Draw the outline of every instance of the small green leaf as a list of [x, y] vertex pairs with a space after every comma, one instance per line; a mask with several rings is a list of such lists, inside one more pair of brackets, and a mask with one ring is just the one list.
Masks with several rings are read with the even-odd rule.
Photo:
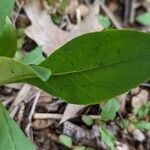
[[62, 20], [62, 16], [59, 16], [55, 14], [51, 14], [51, 18], [52, 20], [55, 24], [60, 25], [60, 24]]
[[111, 24], [109, 19], [106, 17], [101, 15], [97, 17], [99, 22], [103, 27], [105, 29], [109, 28]]
[[103, 127], [100, 127], [100, 130], [102, 141], [106, 143], [105, 144], [112, 150], [115, 150], [115, 145], [116, 141], [114, 136], [113, 135], [110, 131]]
[[130, 123], [128, 119], [124, 119], [117, 121], [117, 123], [121, 128], [126, 129], [129, 125]]
[[150, 26], [150, 13], [148, 12], [146, 13], [145, 13], [141, 15], [140, 15], [137, 17], [136, 18], [137, 21], [142, 24], [148, 26]]
[[35, 150], [35, 146], [31, 143], [29, 139], [27, 139], [23, 133], [15, 122], [9, 115], [9, 114], [0, 102], [0, 140], [1, 138], [0, 143], [0, 149], [3, 150]]
[[133, 124], [138, 128], [143, 131], [146, 130], [150, 130], [150, 122], [143, 121], [139, 121]]
[[139, 118], [137, 119], [141, 119], [145, 117], [149, 114], [150, 114], [150, 102], [147, 103], [139, 108], [138, 109], [134, 109], [134, 114]]
[[64, 12], [69, 2], [68, 0], [62, 0], [60, 6], [61, 7], [59, 7], [61, 12]]
[[23, 63], [29, 65], [31, 64], [38, 65], [47, 58], [43, 57], [45, 56], [43, 56], [41, 47], [38, 47], [32, 51], [25, 57], [20, 61]]
[[72, 146], [72, 139], [68, 136], [64, 135], [60, 135], [59, 137], [60, 143], [66, 146], [67, 147], [71, 148]]
[[6, 17], [11, 15], [11, 13], [12, 13], [15, 1], [16, 0], [1, 0], [0, 3], [0, 35], [3, 30], [5, 25], [5, 23]]
[[4, 57], [0, 57], [0, 84], [12, 83], [17, 82], [22, 82], [25, 80], [23, 79], [34, 78], [36, 77], [44, 81], [48, 79], [51, 73], [51, 71], [50, 70], [43, 67], [37, 66], [28, 66], [21, 63], [17, 62], [14, 60], [10, 58]]
[[6, 24], [3, 31], [0, 36], [0, 56], [13, 57], [14, 57], [15, 53], [17, 49], [17, 40], [15, 30], [8, 17], [6, 20]]
[[119, 110], [120, 109], [120, 105], [118, 101], [115, 99], [111, 99], [107, 102], [106, 103], [102, 110], [101, 115], [101, 119], [105, 121], [113, 120], [115, 118], [116, 114]]
[[91, 126], [93, 124], [93, 120], [90, 116], [84, 115], [82, 115], [82, 120], [86, 125]]
[[21, 50], [24, 42], [25, 33], [23, 28], [20, 28], [16, 30], [17, 34], [17, 49], [18, 51]]

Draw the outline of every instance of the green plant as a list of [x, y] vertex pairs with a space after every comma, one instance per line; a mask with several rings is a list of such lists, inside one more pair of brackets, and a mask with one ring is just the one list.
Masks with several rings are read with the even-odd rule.
[[141, 24], [145, 25], [146, 26], [150, 26], [150, 13], [148, 12], [145, 13], [136, 17], [136, 21], [140, 23]]
[[[10, 16], [14, 4], [14, 0], [1, 0], [0, 9], [0, 84], [24, 82], [34, 85], [47, 92], [63, 99], [70, 103], [83, 104], [92, 104], [99, 103], [127, 91], [143, 82], [148, 80], [150, 76], [149, 68], [150, 64], [149, 58], [150, 56], [150, 35], [146, 33], [143, 33], [131, 30], [110, 30], [86, 34], [72, 40], [57, 50], [45, 60], [43, 57], [39, 57], [40, 61], [33, 62], [32, 59], [34, 52], [30, 53], [26, 58], [17, 60], [16, 56], [17, 46], [17, 40], [14, 28], [7, 16]], [[7, 138], [5, 138], [6, 134], [1, 134], [4, 132], [0, 132], [1, 136], [4, 136], [0, 143], [1, 147], [2, 142], [6, 142]], [[108, 132], [101, 128], [101, 133], [104, 137]], [[16, 127], [9, 128], [6, 129], [13, 133], [16, 129]], [[12, 148], [12, 149], [16, 150], [18, 145], [13, 144]], [[28, 143], [29, 148], [26, 147], [21, 149], [34, 149]], [[7, 117], [5, 123], [9, 124], [10, 118]], [[13, 143], [14, 139], [11, 133], [10, 138]], [[5, 113], [1, 113], [2, 117], [6, 116]], [[5, 112], [1, 104], [0, 108]], [[19, 135], [20, 139], [25, 139], [24, 138]], [[23, 144], [23, 140], [18, 144]], [[41, 52], [37, 50], [40, 56]], [[117, 111], [118, 107], [114, 110]], [[110, 116], [110, 118], [114, 116]]]

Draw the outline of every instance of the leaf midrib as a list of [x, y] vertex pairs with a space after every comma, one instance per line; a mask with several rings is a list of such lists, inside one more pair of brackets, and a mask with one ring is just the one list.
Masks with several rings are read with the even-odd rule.
[[98, 65], [94, 67], [89, 68], [76, 71], [77, 70], [65, 72], [59, 73], [55, 73], [51, 75], [53, 76], [57, 76], [66, 75], [70, 74], [81, 73], [92, 70], [96, 69], [100, 69], [111, 66], [112, 65], [116, 65], [121, 63], [125, 63], [138, 60], [138, 59], [142, 59], [150, 57], [146, 55], [146, 56], [141, 57], [137, 57], [125, 60], [121, 61], [123, 60], [114, 62], [99, 66], [100, 65]]

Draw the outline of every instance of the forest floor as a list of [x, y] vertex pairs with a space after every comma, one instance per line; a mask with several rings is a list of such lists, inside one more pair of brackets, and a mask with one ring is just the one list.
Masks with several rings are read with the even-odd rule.
[[[15, 119], [23, 131], [33, 142], [37, 146], [37, 150], [67, 150], [71, 149], [82, 150], [107, 150], [111, 149], [120, 150], [150, 150], [150, 83], [147, 82], [126, 93], [108, 101], [95, 105], [80, 105], [68, 104], [63, 100], [48, 94], [30, 85], [24, 84], [11, 84], [0, 87], [0, 97], [14, 119]], [[150, 0], [106, 0], [102, 1], [96, 0], [62, 0], [62, 2], [55, 0], [16, 0], [16, 3], [12, 19], [17, 29], [18, 37], [18, 47], [23, 55], [26, 55], [38, 46], [42, 46], [43, 52], [43, 56], [46, 57], [52, 53], [53, 51], [73, 38], [86, 33], [105, 30], [107, 28], [114, 28], [118, 29], [127, 28], [131, 28], [145, 32], [150, 32], [150, 20], [140, 16], [150, 11]], [[149, 25], [145, 24], [149, 21]]]

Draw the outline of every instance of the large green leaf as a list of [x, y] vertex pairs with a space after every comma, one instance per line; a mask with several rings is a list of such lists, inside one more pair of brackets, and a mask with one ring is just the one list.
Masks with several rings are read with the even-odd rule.
[[[130, 30], [107, 30], [107, 31], [92, 33], [81, 36], [74, 39], [59, 49], [54, 52], [51, 56], [39, 65], [52, 70], [52, 76], [45, 82], [35, 76], [30, 78], [24, 78], [19, 80], [15, 78], [14, 83], [15, 81], [26, 82], [32, 84], [54, 95], [64, 99], [70, 103], [85, 104], [91, 104], [98, 103], [105, 100], [109, 99], [115, 96], [125, 92], [150, 78], [150, 73], [149, 69], [150, 67], [150, 35], [148, 34]], [[25, 69], [20, 70], [17, 66], [16, 68], [20, 73]], [[1, 71], [1, 76], [3, 76], [3, 71]], [[12, 67], [12, 63], [10, 66]], [[3, 68], [2, 66], [0, 70]]]
[[11, 15], [13, 8], [15, 0], [1, 0], [0, 3], [0, 34], [2, 32], [4, 28], [5, 22], [6, 17]]
[[55, 51], [52, 55], [41, 64], [44, 67], [52, 69], [52, 76], [47, 82], [43, 82], [38, 79], [34, 79], [26, 80], [26, 82], [33, 84], [50, 93], [54, 95], [62, 98], [71, 103], [84, 104], [91, 104], [98, 103], [105, 100], [109, 99], [115, 96], [125, 92], [132, 88], [149, 79], [150, 75], [150, 35], [148, 34], [130, 30], [107, 30], [107, 31], [92, 33], [81, 36], [74, 39], [59, 49]]
[[0, 56], [13, 57], [14, 57], [14, 55], [17, 49], [17, 40], [15, 30], [8, 17], [6, 20], [6, 22], [5, 27], [3, 31], [0, 36]]
[[21, 62], [28, 65], [32, 64], [37, 65], [39, 65], [43, 60], [44, 62], [45, 58], [42, 53], [42, 48], [40, 47], [38, 47], [36, 48], [27, 55], [27, 56], [20, 60], [20, 62]]
[[6, 110], [2, 105], [0, 102], [0, 149], [3, 150], [35, 150], [35, 146], [29, 141], [30, 140], [26, 138], [23, 133], [15, 122], [9, 115], [9, 114]]

